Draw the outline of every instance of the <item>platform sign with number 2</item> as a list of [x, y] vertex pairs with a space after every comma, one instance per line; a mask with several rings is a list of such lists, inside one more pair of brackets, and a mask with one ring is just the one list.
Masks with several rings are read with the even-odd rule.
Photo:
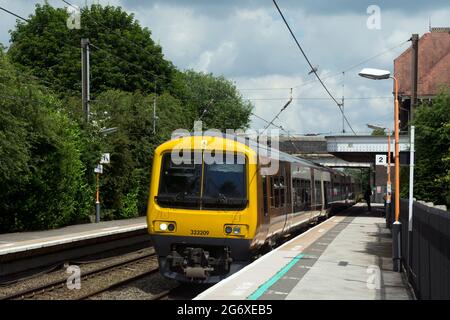
[[378, 165], [386, 165], [387, 163], [387, 155], [379, 155], [377, 154], [375, 158], [375, 164]]

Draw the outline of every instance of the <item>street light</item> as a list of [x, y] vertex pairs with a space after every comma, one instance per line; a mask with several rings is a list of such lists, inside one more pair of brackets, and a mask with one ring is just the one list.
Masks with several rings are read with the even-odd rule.
[[367, 124], [367, 126], [371, 129], [376, 129], [385, 130], [387, 131], [388, 139], [388, 146], [387, 150], [388, 154], [388, 158], [387, 177], [387, 183], [386, 200], [387, 208], [386, 206], [386, 211], [390, 211], [391, 195], [391, 176], [390, 172], [391, 164], [390, 158], [391, 158], [390, 154], [391, 154], [390, 148], [391, 144], [390, 137], [391, 137], [391, 133], [389, 128], [384, 127], [371, 124]]
[[401, 259], [401, 222], [399, 221], [400, 205], [400, 174], [399, 151], [399, 115], [398, 92], [398, 82], [396, 78], [390, 74], [390, 71], [370, 68], [364, 68], [359, 72], [359, 76], [373, 80], [384, 80], [389, 78], [394, 80], [395, 95], [394, 116], [395, 144], [395, 221], [392, 228], [393, 236], [393, 253], [394, 271], [400, 271]]

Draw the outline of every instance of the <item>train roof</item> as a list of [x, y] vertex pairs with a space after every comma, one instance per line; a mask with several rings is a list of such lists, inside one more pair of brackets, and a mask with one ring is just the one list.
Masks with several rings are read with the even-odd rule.
[[181, 135], [176, 138], [183, 138], [199, 136], [217, 137], [219, 138], [231, 140], [241, 143], [251, 148], [255, 153], [259, 149], [268, 151], [270, 155], [266, 157], [271, 158], [273, 157], [269, 156], [278, 152], [278, 160], [301, 164], [302, 165], [310, 167], [327, 171], [336, 174], [346, 176], [350, 176], [343, 172], [326, 167], [312, 161], [296, 156], [291, 155], [280, 150], [275, 148], [270, 147], [257, 141], [253, 140], [246, 136], [242, 136], [233, 134], [227, 134], [215, 132], [210, 132], [213, 134], [209, 134], [205, 135], [204, 133], [197, 132], [199, 133], [191, 133], [189, 136], [185, 135]]

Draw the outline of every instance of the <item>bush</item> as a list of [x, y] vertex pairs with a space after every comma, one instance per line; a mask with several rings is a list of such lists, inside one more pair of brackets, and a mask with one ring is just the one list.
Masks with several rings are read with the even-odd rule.
[[12, 67], [2, 53], [0, 60], [0, 84], [8, 94], [8, 98], [0, 97], [0, 108], [1, 165], [0, 185], [2, 190], [0, 197], [0, 232], [55, 228], [69, 224], [88, 221], [89, 209], [93, 192], [85, 180], [86, 167], [81, 160], [81, 150], [83, 150], [83, 142], [81, 138], [81, 128], [61, 111], [61, 104], [59, 100]]

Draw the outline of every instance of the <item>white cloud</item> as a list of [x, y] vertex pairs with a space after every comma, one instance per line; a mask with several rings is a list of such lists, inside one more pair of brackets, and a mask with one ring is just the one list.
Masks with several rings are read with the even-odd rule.
[[219, 45], [219, 47], [215, 50], [208, 50], [202, 53], [197, 61], [188, 65], [188, 67], [198, 71], [208, 72], [222, 68], [223, 69], [228, 69], [233, 66], [233, 62], [234, 63], [238, 54], [236, 45], [233, 42], [227, 41]]
[[[151, 29], [153, 39], [161, 44], [165, 56], [181, 69], [192, 68], [196, 70], [222, 74], [236, 82], [237, 88], [289, 88], [313, 80], [315, 75], [307, 75], [310, 69], [292, 39], [274, 7], [260, 1], [243, 4], [237, 1], [222, 3], [193, 3], [177, 1], [114, 1], [100, 0], [101, 4], [120, 4], [125, 10], [133, 12], [142, 25]], [[340, 72], [366, 59], [406, 41], [414, 33], [422, 34], [428, 31], [428, 20], [430, 16], [434, 26], [448, 26], [450, 6], [442, 4], [440, 10], [436, 9], [436, 1], [429, 5], [416, 3], [417, 11], [391, 10], [392, 2], [381, 4], [381, 30], [369, 30], [366, 26], [367, 16], [365, 6], [358, 3], [354, 10], [341, 10], [336, 5], [318, 10], [323, 4], [314, 1], [296, 2], [286, 0], [283, 12], [313, 65], [319, 65], [319, 71], [331, 92], [340, 99], [342, 92], [342, 76]], [[393, 59], [410, 45], [405, 44], [345, 73], [345, 113], [356, 131], [367, 132], [366, 123], [375, 123], [392, 127], [393, 99], [351, 99], [373, 97], [392, 97], [392, 83], [388, 81], [372, 81], [358, 77], [357, 73], [364, 65], [393, 70]], [[276, 122], [292, 132], [336, 132], [342, 130], [342, 118], [336, 104], [330, 99], [317, 81], [294, 89], [294, 100]], [[270, 121], [289, 98], [289, 89], [277, 90], [241, 90], [244, 97], [253, 99], [255, 113]], [[6, 1], [5, 6], [25, 16], [32, 12], [34, 7], [29, 1]], [[14, 18], [6, 16], [0, 23], [3, 30], [13, 27]], [[265, 126], [262, 121], [252, 118], [252, 126], [256, 128]], [[61, 1], [52, 0], [51, 5], [64, 6]], [[1, 40], [9, 38], [5, 30]], [[308, 97], [326, 100], [303, 100]], [[83, 4], [82, 0], [72, 1], [78, 5]]]

